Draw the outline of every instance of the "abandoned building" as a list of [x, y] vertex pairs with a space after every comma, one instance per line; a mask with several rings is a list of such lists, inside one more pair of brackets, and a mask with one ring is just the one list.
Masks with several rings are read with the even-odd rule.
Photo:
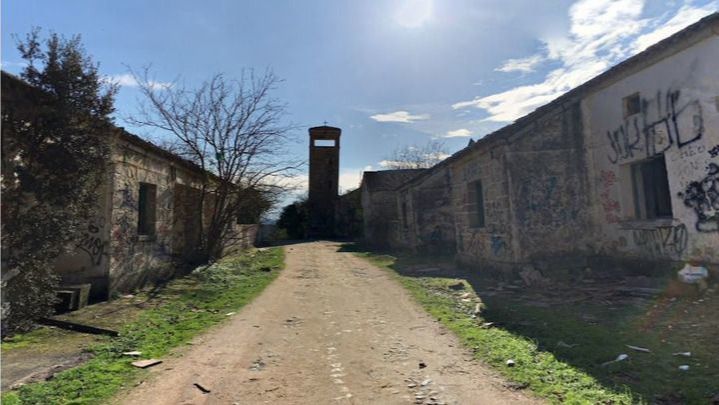
[[404, 183], [425, 170], [426, 169], [399, 169], [401, 170], [365, 171], [360, 185], [364, 228], [364, 240], [372, 246], [393, 245], [401, 244], [402, 238], [399, 234], [400, 220], [396, 205], [396, 189]]
[[378, 179], [398, 177], [397, 171], [365, 173], [362, 185], [366, 240], [376, 245], [426, 252], [433, 251], [452, 253], [458, 262], [492, 271], [512, 271], [530, 265], [544, 273], [555, 270], [582, 269], [599, 264], [655, 272], [679, 262], [697, 262], [713, 267], [719, 266], [719, 52], [719, 14], [715, 13], [649, 48], [507, 126], [478, 140], [431, 168], [416, 175], [402, 184], [378, 185]]
[[[129, 291], [149, 283], [175, 275], [177, 264], [192, 263], [197, 260], [202, 228], [200, 201], [202, 183], [213, 176], [193, 163], [167, 151], [120, 128], [113, 128], [110, 138], [111, 159], [105, 183], [98, 191], [97, 216], [87, 219], [85, 230], [74, 252], [57, 258], [55, 268], [65, 286], [89, 286], [90, 299], [106, 299], [116, 293]], [[3, 104], [12, 103], [25, 92], [36, 90], [17, 77], [3, 72], [2, 77]], [[253, 244], [258, 225], [237, 223], [227, 250], [245, 248]], [[203, 205], [205, 218], [209, 215], [209, 208], [207, 202]]]

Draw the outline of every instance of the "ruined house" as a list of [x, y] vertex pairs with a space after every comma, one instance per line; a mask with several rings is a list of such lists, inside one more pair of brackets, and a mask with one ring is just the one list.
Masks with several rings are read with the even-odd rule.
[[[451, 249], [459, 263], [504, 272], [530, 265], [545, 273], [602, 266], [657, 272], [687, 261], [719, 266], [719, 68], [719, 14], [715, 13], [623, 62], [510, 125], [488, 135], [393, 190], [382, 189], [382, 200], [395, 199], [395, 213], [365, 216], [365, 230], [394, 229], [388, 225], [399, 219], [398, 239], [370, 231], [378, 243], [424, 252], [429, 241]], [[372, 188], [367, 187], [363, 202], [379, 197]], [[373, 173], [362, 182], [371, 184]]]
[[400, 215], [397, 209], [396, 189], [401, 185], [426, 169], [399, 169], [397, 170], [373, 171], [365, 171], [360, 185], [364, 227], [363, 238], [367, 244], [380, 247], [397, 246], [402, 239], [401, 234]]
[[[211, 198], [205, 198], [204, 211], [200, 207], [202, 182], [213, 180], [212, 174], [203, 171], [199, 166], [119, 128], [113, 128], [109, 136], [111, 144], [111, 159], [105, 183], [98, 191], [97, 216], [87, 219], [84, 232], [73, 252], [57, 258], [55, 268], [64, 285], [90, 285], [90, 299], [105, 299], [116, 293], [129, 291], [149, 283], [174, 276], [181, 265], [194, 263], [200, 258], [199, 249], [202, 226], [201, 215], [209, 216]], [[3, 104], [12, 102], [27, 92], [35, 90], [23, 81], [3, 71], [2, 78]], [[227, 250], [245, 248], [254, 244], [257, 218], [251, 223], [237, 223]]]

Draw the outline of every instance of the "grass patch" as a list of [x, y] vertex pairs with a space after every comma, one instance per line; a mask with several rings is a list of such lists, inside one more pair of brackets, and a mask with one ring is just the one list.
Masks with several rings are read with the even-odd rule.
[[[173, 281], [159, 293], [164, 303], [140, 313], [137, 320], [126, 325], [121, 331], [119, 337], [94, 346], [90, 350], [96, 355], [93, 359], [76, 368], [60, 373], [48, 382], [27, 385], [2, 395], [2, 404], [34, 404], [77, 403], [90, 404], [99, 403], [109, 398], [122, 388], [128, 386], [149, 371], [134, 368], [130, 364], [134, 359], [122, 356], [122, 352], [136, 350], [143, 352], [143, 358], [164, 356], [173, 348], [186, 342], [203, 331], [227, 318], [226, 313], [238, 310], [258, 295], [277, 275], [279, 269], [283, 267], [284, 256], [281, 248], [273, 248], [226, 258], [211, 266], [198, 269], [188, 276]], [[24, 346], [42, 343], [42, 337], [36, 333], [28, 337], [18, 336], [12, 344]]]
[[[547, 307], [536, 301], [537, 291], [519, 289], [500, 294], [487, 292], [488, 280], [480, 278], [475, 272], [459, 273], [447, 277], [426, 277], [410, 270], [413, 266], [428, 267], [434, 265], [427, 258], [358, 252], [356, 247], [347, 247], [347, 252], [355, 248], [356, 254], [392, 271], [424, 308], [457, 335], [467, 347], [472, 348], [477, 358], [493, 366], [509, 379], [556, 403], [670, 403], [705, 404], [719, 394], [719, 372], [716, 361], [719, 356], [719, 342], [717, 338], [719, 299], [715, 286], [700, 298], [670, 298], [665, 296], [633, 302], [602, 304], [589, 300], [576, 303], [561, 302]], [[475, 303], [462, 303], [460, 297], [465, 292], [475, 293], [476, 289], [484, 307], [478, 319], [471, 319]], [[629, 354], [629, 360], [603, 365], [621, 353]], [[634, 345], [650, 349], [651, 353], [636, 352], [625, 345]], [[452, 291], [449, 286], [461, 281], [466, 287], [460, 291]], [[570, 298], [572, 291], [556, 290], [555, 293]], [[506, 359], [514, 359], [517, 365], [512, 368], [506, 366]], [[492, 328], [481, 328], [483, 322], [495, 322]], [[692, 352], [690, 357], [674, 356], [678, 352]], [[690, 365], [689, 371], [679, 371], [678, 365]]]
[[[452, 295], [448, 286], [461, 280], [444, 278], [402, 276], [395, 273], [401, 283], [428, 312], [459, 337], [462, 343], [474, 351], [475, 357], [492, 366], [509, 379], [523, 386], [525, 385], [538, 395], [547, 399], [554, 403], [572, 403], [577, 404], [596, 403], [628, 404], [638, 402], [630, 392], [607, 388], [590, 375], [556, 358], [553, 353], [541, 350], [535, 341], [502, 328], [481, 328], [482, 320], [472, 319], [464, 308]], [[374, 256], [369, 253], [356, 253], [379, 266], [393, 270], [397, 259], [389, 255]], [[507, 367], [506, 362], [509, 358], [515, 361], [515, 367]], [[466, 283], [464, 291], [472, 292], [471, 286]]]

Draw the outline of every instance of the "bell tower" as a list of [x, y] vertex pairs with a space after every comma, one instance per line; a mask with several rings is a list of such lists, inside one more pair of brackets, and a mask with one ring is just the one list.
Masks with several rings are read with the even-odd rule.
[[328, 237], [334, 235], [335, 210], [338, 194], [339, 170], [339, 158], [341, 129], [324, 125], [309, 129], [310, 142], [309, 151], [309, 194], [308, 203], [310, 218], [308, 236], [313, 237]]

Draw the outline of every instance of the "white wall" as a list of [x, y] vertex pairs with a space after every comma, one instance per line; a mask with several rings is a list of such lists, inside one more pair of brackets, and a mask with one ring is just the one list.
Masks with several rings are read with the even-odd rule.
[[[719, 263], [719, 173], [714, 172], [719, 169], [719, 38], [716, 34], [690, 47], [595, 92], [583, 100], [584, 123], [590, 164], [594, 222], [598, 224], [597, 249], [606, 253], [654, 259], [691, 260]], [[661, 153], [665, 156], [670, 190], [673, 220], [636, 220], [630, 168], [631, 164]], [[622, 99], [638, 91], [641, 96], [643, 112], [625, 118]]]

